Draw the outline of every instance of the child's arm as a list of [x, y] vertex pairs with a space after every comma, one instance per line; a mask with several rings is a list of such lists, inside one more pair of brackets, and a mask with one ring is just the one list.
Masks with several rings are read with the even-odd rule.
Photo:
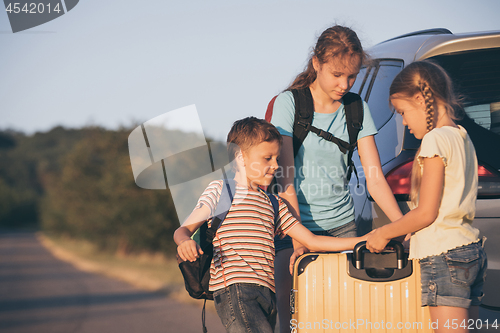
[[437, 218], [442, 197], [444, 181], [444, 164], [441, 157], [423, 158], [423, 172], [420, 190], [418, 207], [414, 209], [395, 222], [386, 225], [373, 231], [368, 235], [367, 244], [367, 248], [372, 252], [381, 252], [385, 247], [390, 239], [406, 234], [415, 232], [428, 226]]
[[205, 205], [203, 205], [193, 211], [179, 228], [174, 233], [174, 240], [178, 246], [177, 251], [180, 258], [184, 261], [196, 261], [199, 255], [204, 254], [200, 247], [191, 237], [194, 232], [210, 217], [211, 211], [209, 207]]
[[[293, 138], [289, 136], [283, 136], [283, 141], [279, 163], [280, 167], [285, 171], [281, 173], [281, 176], [276, 178], [277, 181], [280, 186], [280, 191], [279, 196], [287, 205], [288, 209], [293, 216], [300, 222], [300, 213], [296, 190], [294, 185], [295, 173], [295, 169], [293, 149]], [[300, 244], [296, 239], [292, 239], [293, 247], [300, 255], [306, 252], [307, 248]]]
[[401, 218], [403, 215], [391, 190], [383, 173], [377, 147], [373, 135], [372, 135], [361, 138], [358, 142], [358, 150], [360, 159], [366, 179], [367, 188], [370, 194], [378, 205], [391, 221], [393, 222]]
[[[367, 239], [367, 235], [360, 237], [355, 237], [343, 238], [328, 236], [320, 236], [314, 234], [300, 223], [297, 223], [287, 234], [294, 240], [296, 240], [302, 244], [311, 251], [322, 252], [330, 251], [333, 252], [337, 252], [347, 250], [352, 250], [356, 244]], [[298, 247], [290, 257], [290, 274], [293, 274], [293, 266], [296, 259], [305, 252]]]
[[360, 237], [355, 237], [343, 238], [328, 236], [320, 236], [314, 234], [300, 223], [298, 223], [290, 229], [291, 230], [287, 233], [292, 239], [296, 240], [305, 246], [310, 250], [314, 252], [337, 252], [347, 250], [352, 250], [357, 243], [366, 240], [366, 236]]

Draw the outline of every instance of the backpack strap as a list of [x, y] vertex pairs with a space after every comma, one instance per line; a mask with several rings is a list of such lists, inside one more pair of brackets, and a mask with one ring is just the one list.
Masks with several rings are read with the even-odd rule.
[[224, 220], [227, 214], [231, 207], [235, 192], [235, 181], [231, 179], [224, 179], [223, 184], [221, 195], [217, 204], [217, 207], [215, 211], [214, 216], [212, 220], [211, 227], [206, 230], [206, 242], [212, 243], [214, 237], [217, 230], [220, 226]]
[[267, 192], [265, 192], [272, 204], [274, 212], [274, 226], [276, 231], [277, 225], [278, 227], [279, 213], [279, 203], [276, 197], [276, 196], [271, 193]]
[[312, 132], [326, 140], [335, 143], [344, 154], [348, 153], [348, 162], [347, 179], [349, 182], [353, 170], [358, 177], [357, 172], [352, 161], [352, 157], [354, 150], [357, 146], [357, 138], [363, 122], [363, 105], [360, 96], [354, 93], [348, 93], [344, 95], [343, 99], [346, 118], [346, 123], [349, 136], [349, 142], [339, 139], [329, 132], [321, 130], [311, 124], [314, 112], [314, 104], [309, 87], [297, 90], [298, 89], [291, 89], [295, 102], [295, 112], [293, 130], [293, 137], [294, 157], [296, 157], [300, 147], [308, 133]]
[[274, 105], [275, 101], [278, 96], [279, 95], [277, 95], [273, 97], [269, 103], [265, 114], [265, 120], [269, 122], [271, 122], [272, 118]]
[[349, 151], [351, 151], [352, 145], [349, 143], [336, 137], [332, 134], [330, 132], [324, 131], [315, 127], [311, 125], [309, 130], [314, 133], [326, 140], [335, 143], [339, 148], [343, 154], [345, 154]]
[[298, 90], [293, 88], [291, 91], [294, 97], [295, 105], [295, 112], [293, 130], [293, 139], [294, 157], [297, 156], [298, 151], [308, 133], [309, 133], [312, 122], [314, 111], [314, 104], [312, 96], [309, 88], [308, 88]]
[[357, 142], [357, 138], [358, 134], [362, 127], [363, 121], [363, 108], [362, 101], [360, 96], [354, 93], [349, 92], [344, 95], [343, 99], [344, 105], [346, 112], [346, 120], [350, 143], [352, 144]]
[[359, 183], [358, 174], [353, 162], [352, 157], [354, 150], [357, 146], [357, 140], [359, 132], [362, 127], [364, 114], [362, 101], [360, 96], [354, 93], [350, 93], [344, 94], [343, 100], [345, 109], [346, 121], [350, 144], [352, 145], [352, 149], [349, 150], [348, 157], [348, 161], [347, 180], [349, 181], [351, 177], [353, 170], [358, 180], [358, 187]]
[[299, 90], [293, 89], [291, 91], [294, 96], [295, 104], [295, 111], [293, 131], [293, 135], [294, 157], [297, 156], [299, 149], [308, 133], [312, 132], [326, 140], [334, 143], [338, 146], [342, 153], [346, 154], [351, 148], [351, 144], [332, 135], [330, 132], [324, 131], [312, 125], [314, 110], [314, 103], [311, 92], [309, 87], [307, 87]]

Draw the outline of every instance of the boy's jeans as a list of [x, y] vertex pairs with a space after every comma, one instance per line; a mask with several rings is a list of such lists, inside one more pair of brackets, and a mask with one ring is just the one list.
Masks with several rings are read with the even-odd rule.
[[252, 332], [261, 333], [273, 333], [276, 322], [276, 303], [275, 294], [268, 288], [260, 285], [248, 283], [236, 283], [214, 292], [214, 301], [217, 312], [228, 333], [248, 333]]

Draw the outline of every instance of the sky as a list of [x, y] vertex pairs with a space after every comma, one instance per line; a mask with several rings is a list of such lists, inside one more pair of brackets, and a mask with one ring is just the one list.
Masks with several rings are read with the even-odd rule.
[[[45, 132], [58, 125], [67, 127], [100, 126], [111, 129], [136, 126], [170, 111], [195, 104], [201, 124], [206, 137], [223, 141], [234, 121], [251, 115], [263, 118], [269, 100], [285, 88], [304, 67], [317, 38], [323, 30], [334, 24], [345, 25], [355, 30], [366, 49], [389, 38], [415, 31], [432, 28], [446, 28], [455, 33], [477, 31], [500, 30], [500, 0], [422, 0], [417, 2], [396, 0], [306, 1], [240, 1], [183, 1], [81, 0], [71, 11], [54, 20], [22, 32], [12, 33], [6, 11], [0, 10], [0, 130], [12, 129], [31, 134], [38, 131]], [[189, 130], [191, 121], [184, 121], [171, 126]]]

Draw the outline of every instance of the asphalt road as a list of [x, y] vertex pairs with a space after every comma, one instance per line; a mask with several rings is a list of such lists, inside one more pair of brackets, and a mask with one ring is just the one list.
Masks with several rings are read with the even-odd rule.
[[[198, 306], [179, 303], [161, 294], [142, 291], [122, 282], [98, 275], [79, 271], [71, 265], [54, 258], [38, 241], [32, 232], [0, 232], [0, 333], [132, 333], [201, 332], [201, 310]], [[207, 324], [208, 332], [225, 332], [218, 317], [214, 312], [207, 311]]]

